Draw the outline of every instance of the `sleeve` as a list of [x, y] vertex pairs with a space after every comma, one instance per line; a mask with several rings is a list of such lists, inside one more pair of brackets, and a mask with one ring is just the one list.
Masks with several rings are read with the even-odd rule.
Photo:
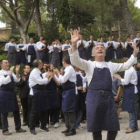
[[123, 42], [122, 43], [123, 48], [124, 50], [125, 46]]
[[61, 74], [59, 77], [59, 81], [62, 83], [66, 83], [70, 78], [72, 74], [72, 71], [69, 69], [68, 69], [64, 72], [66, 73], [62, 76]]
[[15, 74], [12, 74], [14, 81], [14, 82], [18, 83], [16, 82], [20, 82], [20, 78], [17, 78]]
[[34, 44], [34, 48], [37, 53], [37, 48], [36, 44]]
[[42, 48], [42, 44], [41, 43], [37, 45], [36, 43], [36, 46], [37, 50], [40, 50]]
[[126, 50], [127, 46], [127, 42], [126, 41], [124, 47]]
[[11, 82], [11, 78], [9, 76], [5, 77], [0, 74], [0, 86], [3, 85], [5, 85]]
[[69, 51], [70, 60], [72, 64], [72, 65], [76, 66], [81, 69], [87, 71], [89, 68], [90, 67], [90, 63], [89, 62], [85, 60], [80, 58], [79, 55], [78, 50], [76, 50], [76, 51], [72, 53], [72, 49], [67, 50]]
[[125, 70], [124, 79], [121, 79], [122, 86], [123, 85], [128, 85], [130, 83], [132, 74], [132, 71], [128, 71], [130, 70], [126, 71]]
[[8, 51], [9, 47], [9, 43], [6, 43], [5, 45], [5, 49], [3, 50]]
[[41, 75], [36, 74], [36, 76], [33, 76], [34, 81], [38, 84], [41, 85], [47, 84], [49, 82], [48, 78], [47, 78], [43, 76], [43, 80], [40, 76]]
[[24, 51], [26, 51], [27, 47], [25, 43], [24, 46], [22, 49]]
[[132, 54], [131, 57], [124, 63], [115, 63], [109, 62], [111, 65], [111, 69], [114, 71], [112, 72], [116, 72], [115, 73], [119, 71], [123, 71], [127, 70], [132, 66], [137, 63], [137, 57], [134, 57]]

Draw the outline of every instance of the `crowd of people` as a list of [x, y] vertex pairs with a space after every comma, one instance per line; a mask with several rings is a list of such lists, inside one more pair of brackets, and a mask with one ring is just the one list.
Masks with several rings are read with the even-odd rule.
[[[139, 112], [140, 114], [140, 73], [138, 70], [140, 64], [137, 64], [137, 58], [139, 58], [140, 38], [138, 32], [135, 39], [133, 39], [132, 35], [127, 37], [127, 40], [124, 44], [119, 37], [116, 43], [112, 37], [109, 37], [109, 41], [105, 43], [103, 42], [103, 38], [98, 38], [98, 40], [94, 41], [93, 35], [90, 35], [90, 41], [85, 41], [78, 30], [74, 30], [71, 35], [71, 44], [68, 39], [63, 46], [59, 40], [54, 41], [51, 45], [46, 45], [46, 39], [42, 37], [39, 38], [39, 42], [35, 44], [33, 38], [30, 38], [30, 44], [23, 44], [24, 40], [21, 38], [18, 45], [15, 44], [15, 39], [11, 38], [10, 42], [5, 45], [5, 50], [7, 53], [7, 60], [3, 59], [0, 63], [1, 67], [0, 74], [0, 114], [1, 119], [0, 126], [4, 135], [11, 135], [8, 128], [8, 113], [13, 111], [16, 133], [25, 132], [27, 131], [21, 128], [21, 121], [17, 99], [15, 91], [15, 86], [19, 90], [19, 94], [23, 115], [23, 126], [28, 126], [31, 134], [36, 135], [35, 127], [39, 127], [43, 130], [47, 132], [49, 131], [49, 125], [53, 125], [55, 129], [58, 128], [60, 119], [65, 122], [66, 130], [61, 132], [66, 136], [71, 136], [76, 134], [76, 129], [82, 129], [81, 122], [87, 120], [87, 128], [89, 132], [92, 132], [94, 140], [102, 140], [102, 130], [108, 131], [107, 140], [115, 140], [117, 133], [120, 129], [119, 122], [119, 113], [120, 115], [119, 106], [120, 96], [123, 91], [123, 97], [122, 110], [129, 112], [129, 126], [126, 130], [126, 133], [132, 133], [138, 130], [138, 119], [140, 119]], [[114, 63], [110, 61], [117, 58], [118, 59], [122, 59], [123, 63]], [[125, 71], [123, 78], [116, 73], [121, 71]], [[20, 65], [23, 65], [22, 73], [20, 73]]]

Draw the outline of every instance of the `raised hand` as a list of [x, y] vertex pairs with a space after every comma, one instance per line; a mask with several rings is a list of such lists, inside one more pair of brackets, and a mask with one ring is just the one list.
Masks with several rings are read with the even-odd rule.
[[12, 74], [15, 67], [13, 65], [10, 69], [10, 71]]
[[15, 68], [16, 73], [19, 73], [20, 67], [20, 65], [16, 65], [16, 70]]
[[72, 44], [74, 43], [78, 43], [77, 42], [79, 39], [80, 38], [79, 31], [77, 29], [75, 30], [71, 33], [71, 40]]

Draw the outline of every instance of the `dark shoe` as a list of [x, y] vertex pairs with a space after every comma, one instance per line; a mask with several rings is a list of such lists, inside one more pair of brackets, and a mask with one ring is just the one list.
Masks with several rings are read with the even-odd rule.
[[65, 133], [65, 136], [71, 136], [76, 134], [76, 132], [77, 131], [73, 130], [67, 133]]
[[6, 131], [2, 133], [4, 134], [2, 135], [8, 135], [6, 136], [11, 135], [13, 134], [8, 131]]
[[39, 128], [44, 131], [49, 132], [48, 128], [44, 127], [45, 128]]
[[71, 130], [67, 129], [61, 132], [62, 133], [69, 133], [69, 131]]
[[36, 134], [35, 130], [30, 130], [30, 133], [34, 135], [36, 135]]
[[29, 124], [27, 123], [23, 123], [22, 126], [27, 126]]
[[27, 131], [21, 128], [20, 129], [15, 131], [18, 133], [22, 133], [27, 132]]

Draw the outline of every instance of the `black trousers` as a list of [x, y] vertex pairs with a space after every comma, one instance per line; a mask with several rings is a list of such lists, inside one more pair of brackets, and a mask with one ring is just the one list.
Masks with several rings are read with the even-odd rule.
[[47, 123], [47, 118], [46, 120], [47, 116], [47, 112], [36, 112], [35, 107], [34, 96], [29, 96], [28, 102], [29, 108], [29, 124], [30, 130], [35, 130], [36, 123], [38, 118], [38, 114], [39, 114], [39, 118], [41, 123], [41, 128], [45, 128]]
[[66, 128], [70, 130], [70, 131], [75, 129], [76, 117], [76, 113], [74, 112], [64, 112], [65, 122], [65, 124]]
[[[115, 140], [118, 132], [116, 131], [108, 131], [107, 136], [107, 140]], [[93, 140], [102, 140], [102, 133], [101, 135], [102, 132], [100, 130], [99, 132], [95, 132], [91, 133], [93, 134]]]
[[21, 99], [21, 103], [23, 111], [23, 123], [27, 123], [28, 125], [28, 98], [21, 98], [20, 101]]
[[2, 128], [1, 117], [1, 113], [0, 116], [0, 130]]
[[[8, 113], [1, 113], [1, 118], [2, 126], [2, 130], [3, 132], [8, 131], [8, 126], [9, 128], [8, 123]], [[13, 113], [15, 125], [15, 129], [18, 130], [21, 128], [21, 121], [19, 111], [17, 111], [13, 112]]]

